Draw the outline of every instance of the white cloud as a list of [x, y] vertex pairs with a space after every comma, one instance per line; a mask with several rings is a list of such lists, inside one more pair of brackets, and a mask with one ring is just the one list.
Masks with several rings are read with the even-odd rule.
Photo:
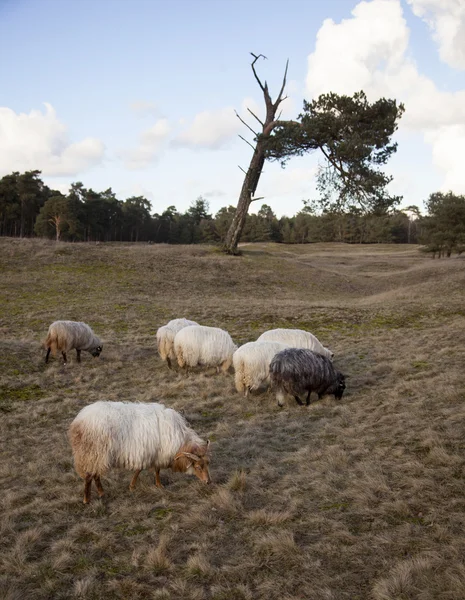
[[432, 153], [433, 163], [438, 170], [444, 174], [444, 179], [441, 188], [443, 192], [451, 191], [461, 194], [465, 194], [465, 182], [463, 160], [465, 153], [465, 125], [451, 125], [453, 126], [444, 127], [428, 133], [425, 136], [426, 141], [432, 145]]
[[213, 111], [204, 111], [196, 115], [188, 128], [177, 136], [173, 141], [173, 145], [182, 147], [197, 148], [218, 149], [225, 146], [239, 131], [240, 122], [234, 113], [234, 109], [229, 107]]
[[[330, 19], [325, 20], [318, 33], [315, 50], [308, 58], [307, 90], [313, 97], [330, 91], [347, 94], [363, 89], [371, 101], [383, 96], [394, 98], [404, 103], [406, 111], [400, 122], [400, 131], [422, 132], [426, 143], [431, 144], [433, 164], [443, 173], [445, 186], [452, 182], [457, 190], [465, 181], [465, 170], [461, 176], [456, 166], [456, 149], [463, 147], [462, 134], [465, 123], [465, 89], [452, 93], [440, 91], [433, 81], [419, 72], [416, 64], [409, 55], [409, 32], [399, 0], [374, 0], [370, 2], [360, 2], [352, 11], [353, 17], [337, 24]], [[413, 0], [417, 7], [439, 5], [442, 0]], [[456, 4], [451, 0], [444, 0], [449, 3]], [[446, 138], [448, 143], [441, 143]], [[465, 5], [461, 0], [460, 6]]]
[[462, 0], [406, 0], [412, 9], [413, 13], [424, 20], [433, 32], [433, 39], [437, 42], [441, 59], [450, 66], [459, 69], [465, 69], [465, 2]]
[[158, 112], [157, 106], [153, 103], [145, 101], [135, 101], [130, 104], [131, 111], [138, 115], [143, 116], [150, 115], [155, 117]]
[[0, 175], [13, 171], [22, 171], [36, 169], [41, 170], [44, 176], [73, 176], [89, 169], [102, 161], [104, 153], [104, 143], [96, 138], [88, 138], [71, 144], [66, 125], [60, 122], [53, 107], [45, 102], [45, 113], [38, 110], [31, 110], [29, 114], [23, 113], [17, 114], [12, 109], [5, 107], [0, 107]]
[[144, 168], [156, 160], [165, 146], [167, 140], [171, 130], [171, 128], [167, 119], [159, 119], [153, 126], [143, 132], [140, 136], [139, 145], [134, 149], [120, 154], [125, 161], [126, 168], [133, 170]]

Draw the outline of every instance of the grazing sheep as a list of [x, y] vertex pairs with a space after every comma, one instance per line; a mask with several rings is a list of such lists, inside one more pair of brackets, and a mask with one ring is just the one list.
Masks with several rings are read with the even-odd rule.
[[304, 330], [296, 329], [275, 329], [264, 332], [256, 341], [275, 341], [283, 343], [290, 347], [299, 348], [306, 348], [331, 359], [334, 357], [334, 353], [330, 350], [324, 347], [314, 335]]
[[157, 403], [141, 403], [98, 401], [83, 408], [71, 424], [68, 433], [73, 453], [76, 472], [85, 481], [84, 494], [84, 503], [90, 502], [92, 480], [94, 480], [99, 497], [104, 494], [100, 479], [109, 469], [117, 467], [135, 471], [129, 487], [133, 490], [140, 472], [144, 469], [153, 469], [155, 473], [156, 487], [162, 487], [159, 475], [160, 469], [166, 468], [195, 475], [203, 482], [210, 484], [208, 447], [210, 443], [202, 440], [187, 424], [184, 418], [174, 410]]
[[159, 328], [156, 334], [157, 346], [159, 354], [162, 360], [166, 361], [169, 368], [172, 369], [172, 361], [174, 361], [176, 357], [174, 351], [174, 340], [176, 333], [186, 326], [196, 326], [199, 324], [193, 321], [182, 318], [180, 319], [176, 319], [169, 321], [166, 325]]
[[93, 332], [89, 325], [83, 322], [67, 321], [56, 321], [49, 326], [48, 334], [45, 343], [47, 350], [45, 363], [48, 363], [50, 352], [55, 355], [57, 350], [61, 351], [65, 365], [67, 362], [67, 357], [66, 353], [74, 348], [77, 353], [77, 362], [81, 362], [81, 350], [89, 352], [95, 357], [99, 356], [103, 347], [101, 341]]
[[178, 363], [181, 368], [185, 368], [187, 373], [189, 368], [195, 367], [200, 365], [210, 367], [215, 366], [219, 373], [220, 367], [225, 374], [227, 372], [232, 363], [232, 357], [237, 347], [227, 332], [219, 328], [203, 326], [190, 326], [182, 329], [176, 334], [174, 342], [174, 349]]
[[270, 372], [269, 374], [270, 363], [275, 354], [288, 347], [287, 345], [279, 342], [263, 341], [245, 343], [235, 351], [233, 355], [233, 364], [235, 372], [235, 383], [236, 389], [239, 393], [243, 393], [248, 398], [250, 391], [259, 389], [261, 386], [270, 385]]
[[326, 394], [334, 394], [336, 399], [341, 399], [345, 388], [345, 376], [335, 369], [330, 359], [308, 349], [296, 348], [288, 348], [275, 355], [270, 364], [270, 375], [272, 388], [276, 390], [276, 396], [279, 407], [284, 404], [285, 393], [292, 394], [299, 405], [303, 404], [299, 397], [302, 393], [307, 392], [306, 405], [310, 405], [310, 396], [312, 392], [317, 393], [319, 398]]

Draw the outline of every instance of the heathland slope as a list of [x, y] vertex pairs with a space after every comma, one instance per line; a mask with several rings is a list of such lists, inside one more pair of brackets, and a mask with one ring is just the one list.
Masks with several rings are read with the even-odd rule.
[[[0, 598], [60, 598], [287, 599], [461, 600], [465, 597], [464, 468], [465, 259], [431, 260], [411, 246], [281, 245], [244, 245], [242, 257], [226, 257], [212, 248], [117, 244], [58, 244], [36, 240], [0, 239], [0, 422], [2, 505], [0, 551]], [[157, 356], [154, 337], [158, 327], [176, 316], [227, 329], [237, 343], [248, 342], [272, 326], [308, 328], [336, 353], [335, 365], [349, 375], [347, 393], [340, 403], [329, 397], [304, 409], [291, 402], [280, 411], [271, 395], [255, 395], [247, 401], [236, 394], [232, 377], [199, 372], [188, 377], [169, 371]], [[196, 431], [212, 440], [211, 487], [172, 472], [161, 473], [165, 490], [154, 488], [152, 473], [142, 473], [139, 487], [131, 494], [128, 489], [130, 473], [113, 471], [105, 481], [106, 497], [87, 506], [81, 504], [82, 484], [74, 472], [66, 432], [73, 417], [84, 405], [100, 399], [160, 401], [184, 413]], [[86, 320], [105, 341], [100, 359], [84, 356], [79, 366], [72, 355], [65, 369], [57, 359], [45, 367], [42, 345], [49, 324], [56, 319]]]

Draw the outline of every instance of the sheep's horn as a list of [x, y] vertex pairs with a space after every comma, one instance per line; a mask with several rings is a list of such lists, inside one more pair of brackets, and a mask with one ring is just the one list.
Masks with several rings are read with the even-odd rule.
[[200, 459], [197, 455], [187, 452], [181, 452], [175, 456], [174, 460], [175, 460], [183, 456], [185, 456], [190, 459], [195, 461], [199, 461]]

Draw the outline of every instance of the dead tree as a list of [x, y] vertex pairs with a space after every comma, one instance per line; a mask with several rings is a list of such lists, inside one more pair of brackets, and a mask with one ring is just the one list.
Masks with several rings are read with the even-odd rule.
[[286, 81], [288, 65], [287, 61], [281, 89], [275, 102], [272, 101], [268, 88], [267, 82], [262, 83], [255, 70], [255, 64], [260, 57], [266, 58], [265, 56], [251, 53], [254, 59], [251, 65], [255, 78], [263, 92], [266, 108], [266, 116], [263, 122], [249, 109], [249, 111], [262, 127], [261, 132], [257, 133], [236, 113], [237, 117], [255, 134], [255, 143], [254, 150], [250, 164], [245, 176], [234, 217], [225, 239], [224, 246], [225, 252], [229, 254], [237, 254], [237, 246], [244, 227], [250, 204], [255, 200], [254, 195], [256, 191], [265, 160], [267, 142], [275, 127], [280, 124], [276, 116], [279, 106], [288, 96], [283, 97]]

